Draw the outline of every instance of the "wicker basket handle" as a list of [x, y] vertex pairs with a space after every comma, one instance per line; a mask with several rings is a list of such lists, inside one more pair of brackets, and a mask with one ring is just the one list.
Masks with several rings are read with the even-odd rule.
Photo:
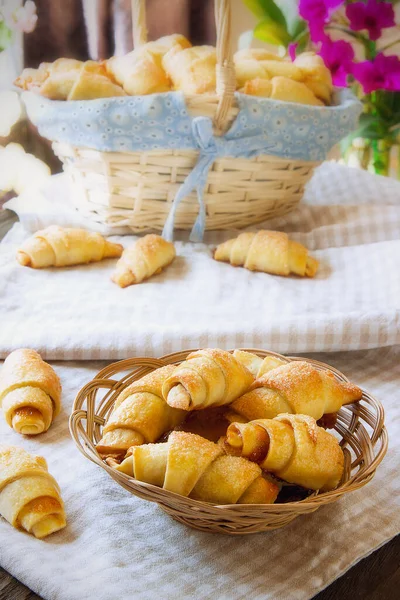
[[[236, 81], [231, 48], [231, 0], [214, 0], [215, 5], [216, 35], [217, 40], [216, 43], [217, 63], [216, 70], [216, 90], [219, 101], [214, 121], [214, 125], [218, 133], [225, 131], [229, 110], [232, 104], [236, 85]], [[131, 0], [132, 14], [132, 23], [134, 46], [136, 49], [146, 43], [147, 39], [145, 0]]]

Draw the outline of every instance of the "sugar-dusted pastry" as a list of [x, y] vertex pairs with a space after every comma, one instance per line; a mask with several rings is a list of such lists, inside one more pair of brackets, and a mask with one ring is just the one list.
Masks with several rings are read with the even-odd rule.
[[115, 468], [143, 482], [161, 487], [166, 490], [191, 498], [217, 504], [251, 503], [258, 504], [269, 504], [274, 502], [279, 490], [278, 486], [263, 477], [261, 469], [256, 465], [242, 458], [224, 455], [220, 446], [197, 435], [185, 432], [172, 432], [166, 443], [144, 445], [132, 448], [132, 454]]
[[172, 81], [174, 89], [182, 91], [187, 94], [215, 93], [216, 85], [216, 51], [214, 47], [208, 46], [204, 46], [192, 47], [184, 49], [178, 46], [175, 46], [167, 52], [163, 58], [162, 63], [164, 70]]
[[333, 86], [331, 73], [320, 56], [312, 52], [305, 52], [296, 57], [294, 64], [299, 67], [303, 74], [302, 82], [314, 93], [314, 95], [325, 103], [329, 105], [330, 103], [333, 90]]
[[336, 437], [322, 428], [317, 426], [316, 422], [312, 417], [303, 415], [281, 414], [273, 419], [261, 419], [245, 423], [233, 423], [228, 427], [225, 445], [228, 452], [247, 458], [258, 463], [262, 469], [290, 483], [297, 484], [309, 489], [327, 491], [336, 488], [342, 476], [344, 465], [344, 459], [343, 452]]
[[61, 384], [59, 378], [50, 365], [43, 361], [39, 354], [35, 351], [30, 349], [19, 349], [8, 355], [0, 371], [0, 405], [3, 409], [4, 415], [8, 425], [18, 433], [29, 435], [39, 434], [47, 430], [61, 409]]
[[160, 436], [182, 422], [186, 415], [185, 411], [170, 407], [162, 396], [162, 384], [174, 370], [174, 365], [169, 365], [156, 370], [133, 383], [123, 390], [116, 400], [111, 414], [103, 430], [102, 438], [97, 445], [97, 451], [103, 455], [124, 455], [131, 446], [157, 441]]
[[[77, 73], [76, 77], [67, 97], [67, 100], [88, 100], [102, 98], [125, 96], [126, 94], [123, 88], [108, 77], [105, 66], [94, 61], [87, 61]], [[48, 79], [44, 85], [49, 81]]]
[[275, 356], [268, 356], [263, 359], [253, 353], [237, 349], [233, 352], [233, 356], [247, 368], [252, 373], [255, 378], [259, 378], [266, 373], [277, 367], [287, 363], [285, 360]]
[[162, 393], [169, 405], [178, 408], [188, 411], [201, 409], [211, 406], [221, 406], [230, 403], [247, 391], [254, 379], [250, 371], [229, 352], [218, 349], [204, 349], [189, 354], [186, 360], [176, 367], [174, 371], [166, 380], [163, 385]]
[[174, 244], [165, 240], [161, 236], [154, 234], [148, 234], [134, 243], [131, 247], [125, 249], [119, 261], [117, 262], [116, 269], [112, 277], [113, 281], [123, 288], [135, 284], [140, 283], [153, 275], [158, 274], [173, 261], [176, 255]]
[[236, 238], [226, 241], [217, 247], [214, 254], [214, 260], [228, 262], [235, 266], [243, 266], [247, 269], [285, 276], [292, 274], [303, 276], [314, 277], [318, 267], [318, 261], [309, 255], [307, 249], [300, 243], [289, 240], [286, 233], [274, 231], [261, 230], [256, 233], [248, 232], [242, 233]]
[[17, 252], [16, 258], [21, 265], [34, 268], [59, 267], [95, 262], [108, 258], [117, 258], [121, 256], [123, 248], [120, 244], [116, 244], [105, 240], [98, 232], [90, 232], [82, 229], [64, 228], [57, 226], [50, 226], [45, 229], [37, 232], [23, 244]]
[[66, 519], [63, 502], [61, 498], [59, 486], [54, 478], [49, 474], [46, 461], [43, 457], [31, 455], [23, 449], [15, 446], [8, 446], [0, 445], [0, 515], [8, 521], [13, 527], [24, 530], [38, 538], [43, 538], [65, 527]]
[[249, 391], [234, 401], [230, 408], [237, 413], [250, 420], [259, 419], [270, 419], [281, 413], [293, 413], [309, 415], [318, 420], [325, 414], [336, 413], [343, 405], [352, 403], [361, 399], [363, 391], [354, 384], [340, 381], [330, 371], [320, 370], [305, 361], [292, 361], [269, 371], [254, 381]]

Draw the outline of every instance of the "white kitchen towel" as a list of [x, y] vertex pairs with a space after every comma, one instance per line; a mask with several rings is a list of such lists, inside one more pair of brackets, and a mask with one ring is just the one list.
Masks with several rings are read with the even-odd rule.
[[[35, 347], [46, 359], [109, 360], [141, 355], [156, 356], [194, 347], [248, 347], [271, 348], [279, 352], [303, 352], [353, 350], [400, 344], [400, 183], [329, 163], [324, 168], [327, 177], [318, 176], [310, 187], [316, 191], [292, 213], [259, 226], [287, 231], [293, 239], [304, 243], [321, 264], [315, 279], [276, 276], [252, 272], [212, 260], [212, 246], [234, 234], [230, 232], [210, 232], [204, 244], [192, 244], [185, 241], [176, 242], [178, 258], [163, 273], [141, 284], [121, 289], [109, 280], [116, 263], [112, 260], [83, 266], [60, 269], [35, 270], [20, 266], [15, 259], [15, 250], [28, 233], [16, 224], [0, 245], [0, 357], [21, 346]], [[127, 247], [135, 238], [126, 236], [117, 239]]]
[[121, 487], [103, 470], [82, 456], [69, 436], [67, 418], [77, 391], [92, 378], [104, 363], [59, 363], [54, 365], [63, 385], [63, 411], [46, 434], [28, 439], [15, 434], [0, 418], [1, 442], [20, 445], [29, 451], [43, 455], [48, 462], [50, 472], [58, 479], [66, 506], [68, 525], [66, 529], [41, 541], [16, 530], [0, 518], [0, 565], [47, 600], [116, 600], [133, 598], [137, 600], [186, 600], [215, 598], [219, 600], [308, 600], [357, 562], [400, 532], [400, 481], [398, 470], [400, 455], [400, 420], [398, 406], [400, 348], [383, 349], [313, 356], [336, 367], [384, 403], [389, 437], [389, 450], [372, 481], [360, 490], [350, 493], [334, 504], [321, 508], [311, 515], [300, 517], [284, 528], [266, 533], [236, 537], [198, 532], [174, 521], [154, 504], [135, 497]]

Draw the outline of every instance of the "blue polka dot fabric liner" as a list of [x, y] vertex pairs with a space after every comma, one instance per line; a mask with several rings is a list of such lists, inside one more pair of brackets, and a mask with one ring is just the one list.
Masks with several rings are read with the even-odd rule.
[[349, 90], [336, 91], [335, 106], [317, 107], [285, 102], [235, 93], [239, 112], [233, 124], [224, 136], [214, 136], [211, 119], [204, 117], [191, 117], [188, 112], [182, 92], [172, 92], [143, 96], [123, 97], [82, 101], [53, 101], [30, 92], [23, 93], [23, 97], [29, 118], [38, 128], [40, 134], [47, 139], [102, 151], [130, 152], [170, 149], [194, 149], [199, 151], [198, 162], [178, 191], [164, 230], [165, 238], [172, 238], [175, 212], [180, 201], [193, 190], [197, 191], [199, 203], [199, 213], [190, 238], [196, 242], [202, 239], [205, 226], [205, 211], [203, 192], [209, 168], [218, 156], [228, 156], [249, 158], [261, 154], [269, 154], [277, 157], [310, 161], [324, 160], [330, 149], [356, 127], [362, 106]]

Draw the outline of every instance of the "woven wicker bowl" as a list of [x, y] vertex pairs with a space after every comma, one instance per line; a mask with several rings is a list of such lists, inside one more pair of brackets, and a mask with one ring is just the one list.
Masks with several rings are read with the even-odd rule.
[[[345, 406], [339, 412], [335, 429], [340, 438], [345, 457], [344, 475], [338, 489], [321, 494], [315, 493], [302, 501], [268, 505], [232, 505], [218, 506], [184, 497], [152, 485], [140, 482], [108, 466], [97, 453], [95, 446], [100, 439], [102, 429], [111, 411], [116, 398], [122, 390], [134, 381], [155, 369], [168, 364], [178, 364], [186, 358], [191, 350], [168, 355], [158, 359], [138, 358], [124, 360], [110, 365], [101, 371], [77, 395], [70, 420], [70, 431], [79, 450], [89, 459], [107, 471], [116, 482], [136, 496], [159, 504], [161, 508], [176, 520], [201, 531], [240, 535], [266, 531], [284, 526], [300, 515], [316, 511], [319, 507], [337, 500], [347, 493], [361, 488], [372, 479], [387, 450], [388, 438], [384, 422], [384, 412], [381, 403], [365, 391], [360, 402]], [[348, 381], [342, 373], [324, 363], [302, 358], [317, 368], [331, 371], [339, 380]], [[250, 349], [261, 357], [276, 356], [288, 361], [301, 359], [284, 357], [272, 352]]]

